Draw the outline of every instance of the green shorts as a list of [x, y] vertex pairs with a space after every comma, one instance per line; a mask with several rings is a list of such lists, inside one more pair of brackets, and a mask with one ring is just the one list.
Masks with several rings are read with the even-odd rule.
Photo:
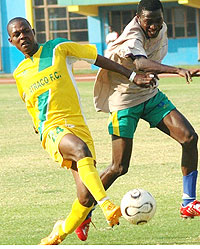
[[169, 113], [174, 109], [176, 108], [172, 103], [166, 96], [166, 95], [159, 91], [155, 96], [148, 100], [136, 106], [121, 110], [112, 112], [109, 117], [108, 124], [108, 130], [110, 135], [114, 135], [122, 137], [131, 138], [133, 138], [138, 122], [140, 118], [148, 122], [149, 123], [151, 128], [152, 128], [156, 127], [159, 122]]

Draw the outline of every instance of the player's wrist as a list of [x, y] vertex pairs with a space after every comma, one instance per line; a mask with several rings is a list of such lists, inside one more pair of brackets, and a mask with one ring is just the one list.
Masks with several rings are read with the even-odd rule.
[[136, 75], [137, 74], [133, 71], [130, 76], [129, 79], [129, 81], [134, 82], [134, 80]]

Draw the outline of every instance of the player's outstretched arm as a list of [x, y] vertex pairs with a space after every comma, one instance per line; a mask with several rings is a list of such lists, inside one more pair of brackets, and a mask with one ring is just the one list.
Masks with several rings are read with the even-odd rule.
[[199, 77], [200, 75], [200, 71], [199, 69], [195, 69], [191, 70], [182, 68], [177, 68], [178, 70], [177, 74], [182, 77], [185, 77], [186, 81], [188, 84], [192, 82], [192, 77]]
[[156, 77], [152, 74], [149, 73], [145, 74], [136, 74], [136, 73], [113, 61], [103, 56], [99, 55], [98, 55], [95, 63], [94, 63], [95, 65], [104, 69], [116, 72], [121, 74], [128, 78], [131, 82], [133, 82], [138, 86], [147, 88], [156, 84]]
[[150, 59], [148, 59], [142, 56], [136, 56], [134, 60], [133, 59], [133, 63], [137, 69], [138, 70], [146, 72], [151, 72], [157, 74], [167, 73], [172, 74], [177, 74], [181, 76], [181, 77], [185, 77], [187, 83], [189, 83], [192, 81], [192, 77], [196, 77], [200, 76], [200, 71], [199, 69], [191, 70], [165, 65], [157, 62]]

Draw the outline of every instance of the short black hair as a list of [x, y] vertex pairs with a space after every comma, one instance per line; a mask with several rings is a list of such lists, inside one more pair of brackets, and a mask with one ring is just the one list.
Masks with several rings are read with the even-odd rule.
[[163, 8], [162, 3], [158, 0], [141, 0], [138, 5], [137, 10], [137, 14], [139, 14], [140, 15], [143, 10], [154, 11], [160, 9], [161, 9], [162, 13], [163, 12]]
[[22, 17], [16, 17], [12, 18], [8, 23], [7, 26], [7, 30], [8, 32], [8, 27], [13, 23], [17, 21], [22, 21], [26, 22], [31, 28], [31, 25], [28, 20]]

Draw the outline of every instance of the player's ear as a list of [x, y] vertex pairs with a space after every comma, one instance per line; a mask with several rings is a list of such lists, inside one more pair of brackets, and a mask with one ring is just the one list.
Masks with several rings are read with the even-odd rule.
[[9, 36], [8, 40], [12, 45], [12, 41], [10, 37]]

